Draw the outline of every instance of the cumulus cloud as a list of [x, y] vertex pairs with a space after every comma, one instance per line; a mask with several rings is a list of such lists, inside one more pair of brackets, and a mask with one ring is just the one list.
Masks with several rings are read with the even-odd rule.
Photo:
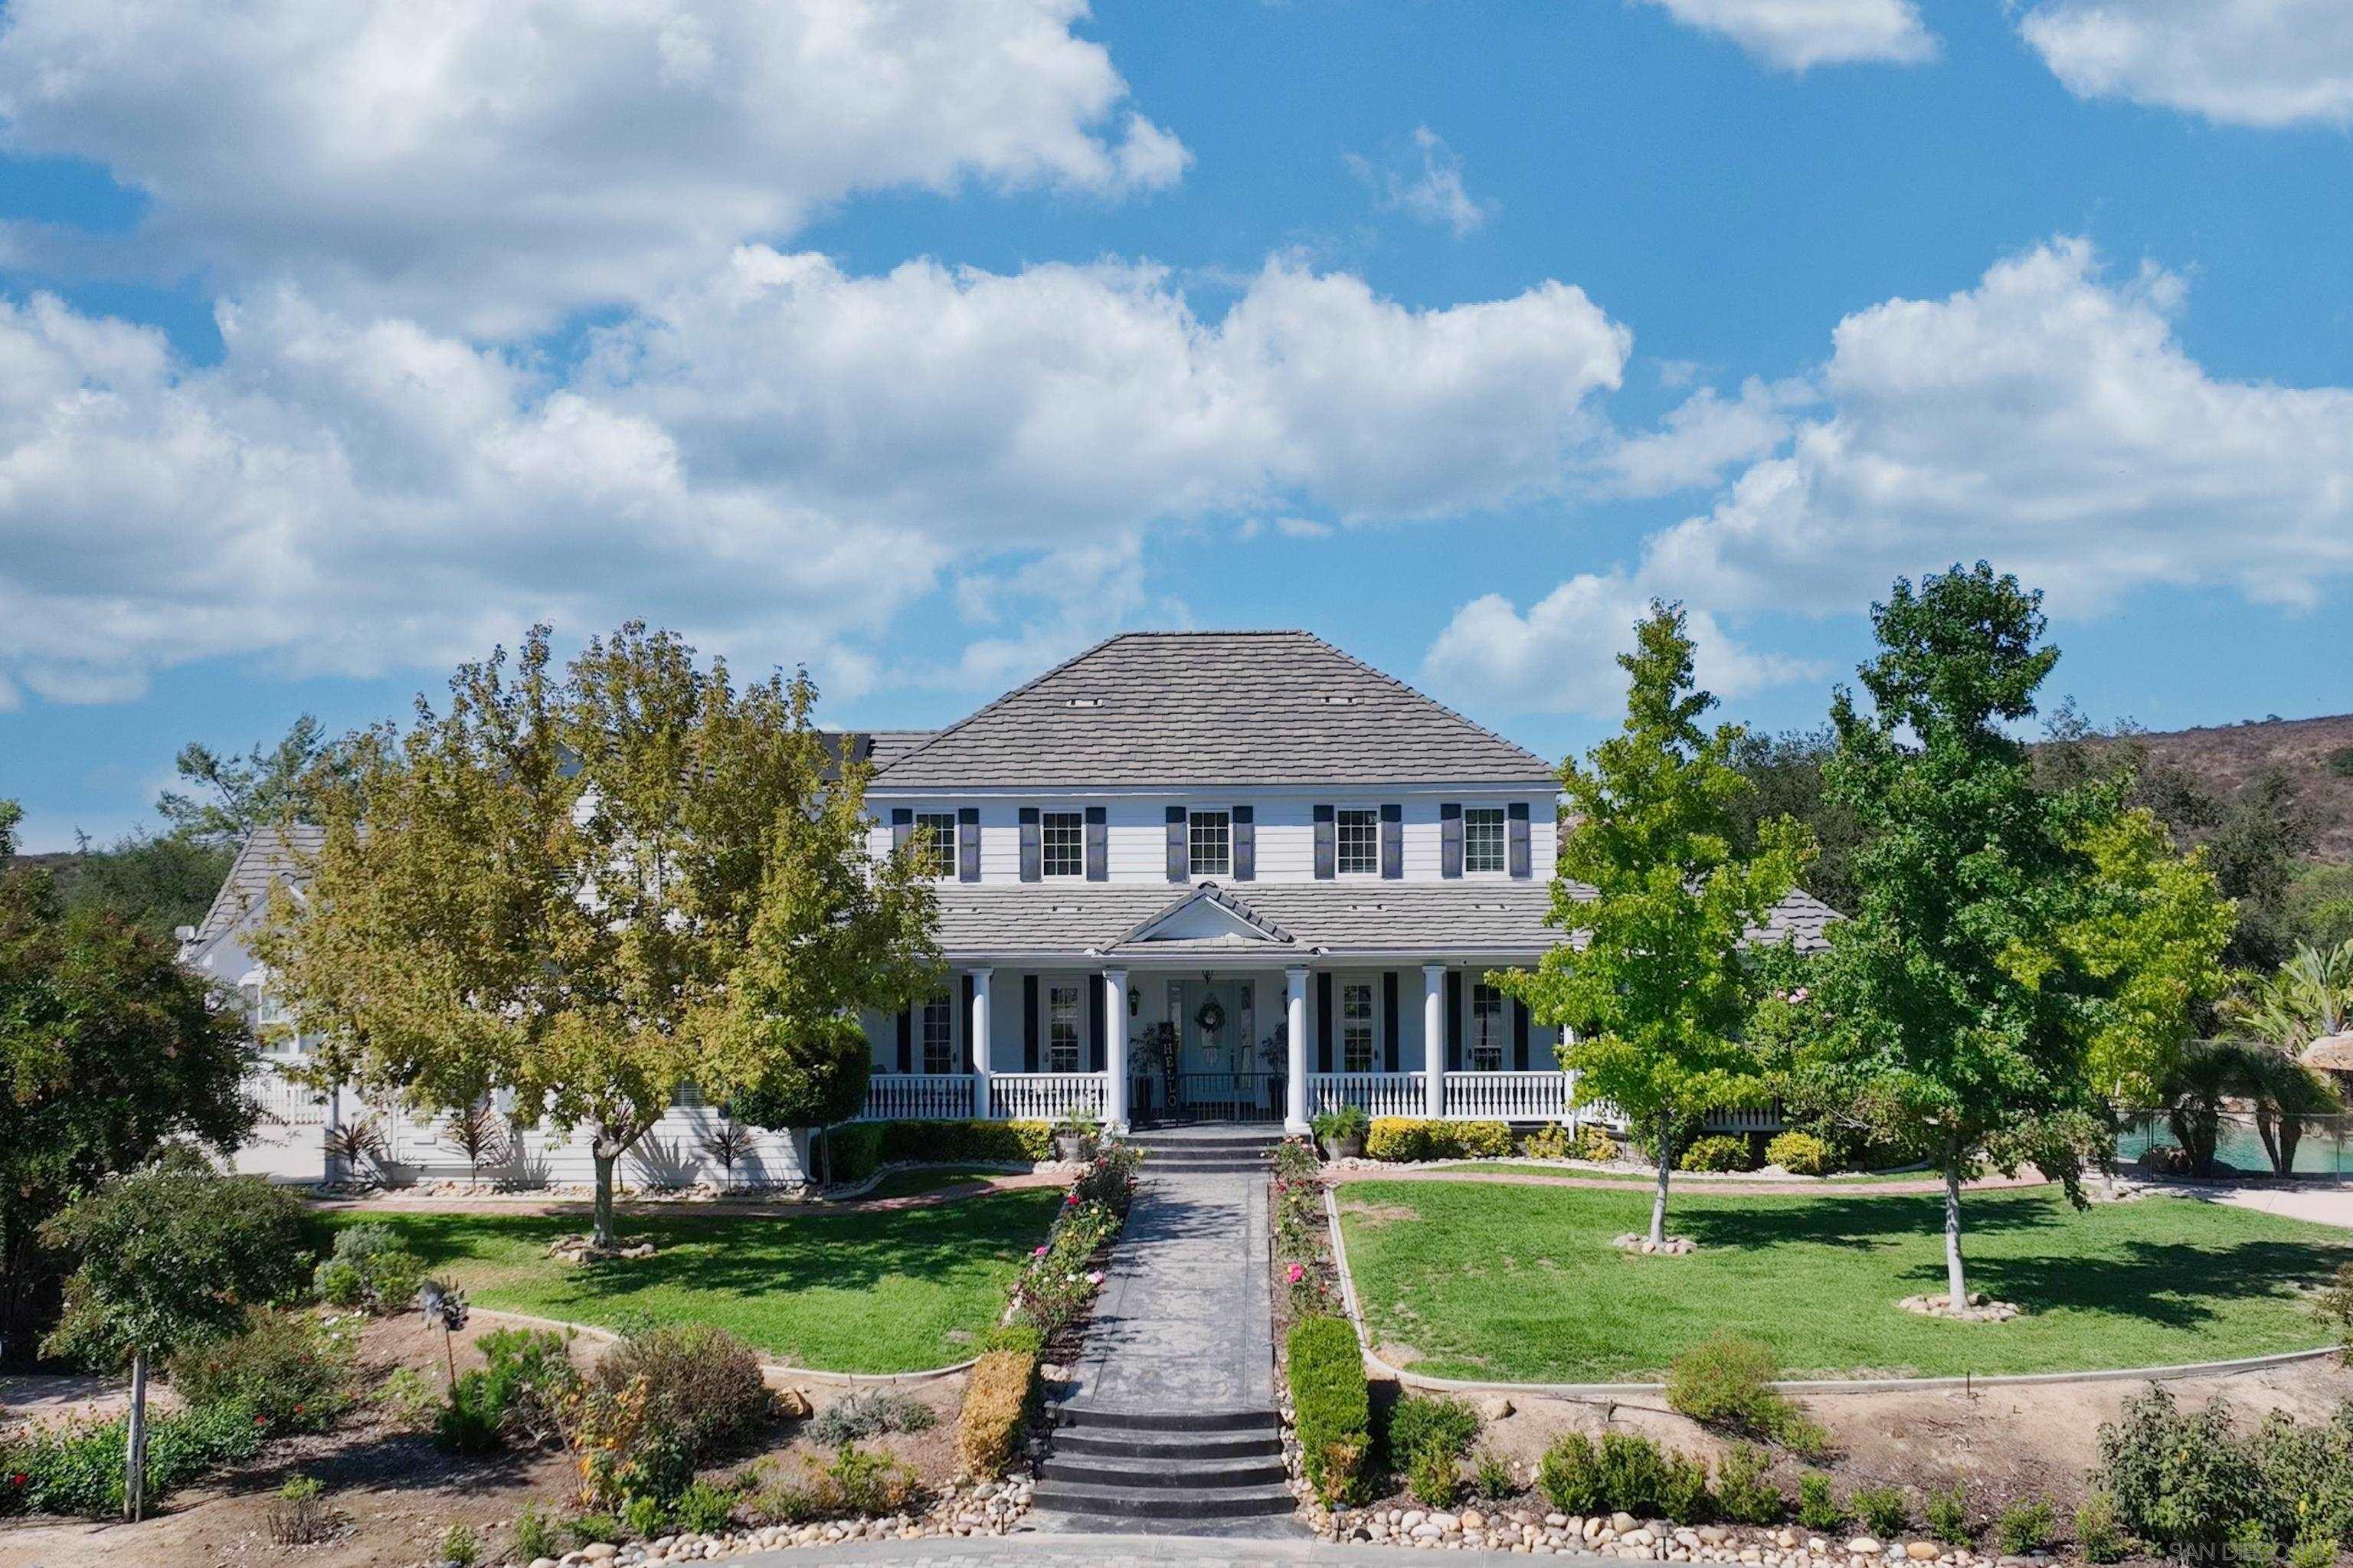
[[[2214, 377], [2183, 351], [2171, 324], [2184, 300], [2180, 281], [2155, 268], [2112, 279], [2086, 242], [2063, 238], [1994, 265], [1977, 286], [1936, 301], [1893, 300], [1850, 316], [1834, 330], [1832, 355], [1813, 379], [1825, 410], [1794, 426], [1786, 449], [1748, 465], [1713, 508], [1653, 535], [1630, 574], [1573, 578], [1523, 613], [1497, 595], [1465, 604], [1430, 651], [1432, 671], [1457, 683], [1490, 683], [1534, 705], [1575, 704], [1576, 681], [1546, 673], [1604, 648], [1634, 607], [1654, 596], [1688, 599], [1703, 641], [1758, 614], [1855, 612], [1894, 578], [1984, 556], [2047, 590], [2054, 611], [2079, 616], [2107, 612], [2136, 589], [2200, 585], [2292, 611], [2316, 607], [2353, 574], [2353, 388], [2294, 388]], [[1798, 673], [1718, 641], [1724, 690]]]
[[[393, 313], [491, 335], [533, 331], [576, 308], [629, 302], [702, 271], [737, 241], [789, 233], [826, 203], [874, 187], [1045, 186], [1110, 197], [1176, 181], [1190, 157], [1177, 138], [1126, 105], [1126, 87], [1101, 46], [1071, 34], [1085, 0], [515, 0], [477, 6], [364, 0], [323, 8], [309, 0], [157, 0], [132, 6], [77, 0], [12, 0], [0, 28], [0, 115], [10, 151], [90, 158], [152, 200], [138, 246], [171, 270], [205, 267], [233, 292], [282, 278], [354, 314]], [[57, 241], [19, 228], [10, 247], [20, 255]]]
[[1651, 0], [1683, 25], [1725, 37], [1758, 60], [1776, 68], [1802, 72], [1817, 65], [1870, 61], [1913, 64], [1935, 57], [1937, 46], [1911, 0]]
[[2264, 128], [2306, 123], [2353, 125], [2353, 9], [2339, 0], [2050, 0], [2029, 10], [2018, 23], [2021, 34], [2071, 91], [2086, 98], [2113, 98], [2196, 113], [2221, 122]]
[[1464, 186], [1462, 160], [1428, 126], [1419, 126], [1412, 133], [1410, 149], [1396, 149], [1377, 162], [1353, 152], [1343, 156], [1347, 168], [1372, 192], [1377, 205], [1385, 210], [1401, 211], [1419, 221], [1448, 228], [1460, 239], [1484, 223], [1493, 211], [1493, 204], [1473, 199]]
[[1351, 519], [1460, 512], [1558, 490], [1596, 435], [1588, 398], [1620, 381], [1630, 337], [1577, 290], [1551, 282], [1509, 299], [1418, 312], [1377, 297], [1357, 278], [1272, 261], [1216, 320], [1200, 318], [1170, 276], [1148, 265], [1043, 266], [1005, 275], [914, 262], [878, 276], [850, 275], [823, 258], [744, 247], [719, 273], [596, 334], [578, 366], [564, 373], [396, 318], [353, 318], [283, 287], [220, 309], [221, 363], [191, 366], [154, 330], [83, 315], [49, 297], [0, 306], [0, 678], [63, 701], [125, 696], [154, 668], [214, 655], [266, 655], [293, 669], [357, 673], [448, 662], [541, 615], [585, 627], [642, 612], [753, 658], [785, 656], [845, 633], [844, 670], [874, 672], [856, 639], [955, 570], [996, 573], [995, 596], [1019, 608], [1045, 580], [1008, 556], [1048, 555], [1097, 607], [1135, 603], [1144, 530], [1228, 509], [1303, 509]]

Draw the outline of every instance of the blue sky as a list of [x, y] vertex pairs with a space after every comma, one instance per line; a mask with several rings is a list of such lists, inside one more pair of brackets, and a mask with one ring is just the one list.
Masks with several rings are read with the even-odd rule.
[[355, 4], [325, 26], [303, 0], [159, 0], [119, 17], [64, 0], [8, 0], [0, 33], [0, 793], [24, 801], [34, 848], [141, 825], [183, 741], [243, 747], [311, 710], [339, 727], [379, 719], [540, 616], [574, 637], [643, 615], [748, 668], [807, 662], [839, 725], [944, 723], [1090, 641], [1127, 627], [1305, 625], [1548, 753], [1587, 745], [1609, 726], [1626, 627], [1653, 594], [1685, 600], [1727, 711], [1769, 728], [1812, 725], [1867, 644], [1866, 605], [1892, 578], [1985, 556], [2049, 591], [2064, 690], [2093, 715], [2166, 726], [2346, 708], [2345, 595], [2353, 568], [2353, 14], [2335, 0], [1556, 0], [1514, 5], [977, 0], [964, 5], [523, 3], [438, 13]]

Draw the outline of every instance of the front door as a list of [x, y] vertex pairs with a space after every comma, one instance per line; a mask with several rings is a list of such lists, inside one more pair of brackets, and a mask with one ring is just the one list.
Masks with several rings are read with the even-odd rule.
[[1258, 1119], [1281, 1111], [1279, 1069], [1269, 1065], [1261, 1024], [1275, 1015], [1266, 1009], [1274, 1003], [1261, 995], [1264, 982], [1252, 978], [1209, 978], [1171, 982], [1179, 1011], [1180, 1078], [1175, 1097], [1176, 1107], [1207, 1119]]

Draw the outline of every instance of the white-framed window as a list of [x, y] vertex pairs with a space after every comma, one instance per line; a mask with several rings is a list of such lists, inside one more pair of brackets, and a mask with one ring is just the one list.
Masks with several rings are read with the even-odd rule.
[[931, 1075], [955, 1074], [959, 1070], [955, 1045], [953, 1022], [954, 1010], [950, 998], [943, 995], [926, 1001], [921, 1007], [918, 1017], [921, 1054], [920, 1071]]
[[1192, 810], [1188, 815], [1189, 873], [1196, 877], [1223, 876], [1231, 874], [1231, 837], [1230, 812], [1224, 810]]
[[1340, 874], [1377, 874], [1380, 869], [1379, 846], [1379, 813], [1373, 809], [1342, 809], [1335, 812], [1335, 872]]
[[1467, 1040], [1469, 1070], [1479, 1072], [1503, 1071], [1504, 1067], [1507, 1028], [1506, 999], [1496, 987], [1476, 981], [1472, 988], [1470, 1024]]
[[1082, 1070], [1079, 1015], [1082, 988], [1076, 983], [1054, 982], [1048, 985], [1047, 1011], [1048, 1014], [1046, 1072], [1072, 1073]]
[[1466, 873], [1504, 873], [1506, 869], [1506, 811], [1501, 807], [1465, 808], [1462, 816], [1462, 867]]
[[1045, 811], [1041, 813], [1041, 873], [1043, 877], [1083, 877], [1085, 873], [1084, 852], [1084, 817], [1081, 811]]
[[1346, 980], [1339, 986], [1339, 1026], [1342, 1072], [1366, 1073], [1377, 1070], [1373, 985], [1368, 981]]
[[924, 845], [923, 854], [928, 874], [934, 877], [949, 877], [957, 874], [957, 817], [954, 811], [941, 812], [916, 812], [913, 821], [916, 840]]

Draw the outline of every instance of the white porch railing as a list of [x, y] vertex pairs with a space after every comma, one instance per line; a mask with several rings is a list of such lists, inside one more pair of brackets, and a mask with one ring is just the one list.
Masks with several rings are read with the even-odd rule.
[[[287, 1075], [280, 1063], [265, 1058], [256, 1064], [244, 1081], [243, 1092], [269, 1124], [290, 1128], [324, 1126], [324, 1095]], [[302, 1065], [290, 1058], [286, 1065]]]
[[1569, 1074], [1556, 1071], [1450, 1072], [1442, 1075], [1443, 1114], [1447, 1119], [1488, 1119], [1515, 1121], [1567, 1121], [1572, 1115]]
[[1704, 1126], [1708, 1130], [1732, 1132], [1760, 1131], [1779, 1131], [1784, 1125], [1782, 1107], [1777, 1102], [1764, 1107], [1712, 1110], [1704, 1117]]
[[1426, 1114], [1426, 1088], [1424, 1076], [1417, 1073], [1356, 1072], [1311, 1074], [1308, 1078], [1307, 1107], [1310, 1118], [1354, 1106], [1372, 1117], [1420, 1118]]
[[1071, 1114], [1100, 1119], [1103, 1113], [1105, 1075], [1098, 1073], [1026, 1073], [992, 1075], [988, 1081], [991, 1116], [997, 1119], [1055, 1121]]
[[975, 1080], [971, 1075], [872, 1074], [865, 1107], [858, 1120], [966, 1120], [974, 1118]]

